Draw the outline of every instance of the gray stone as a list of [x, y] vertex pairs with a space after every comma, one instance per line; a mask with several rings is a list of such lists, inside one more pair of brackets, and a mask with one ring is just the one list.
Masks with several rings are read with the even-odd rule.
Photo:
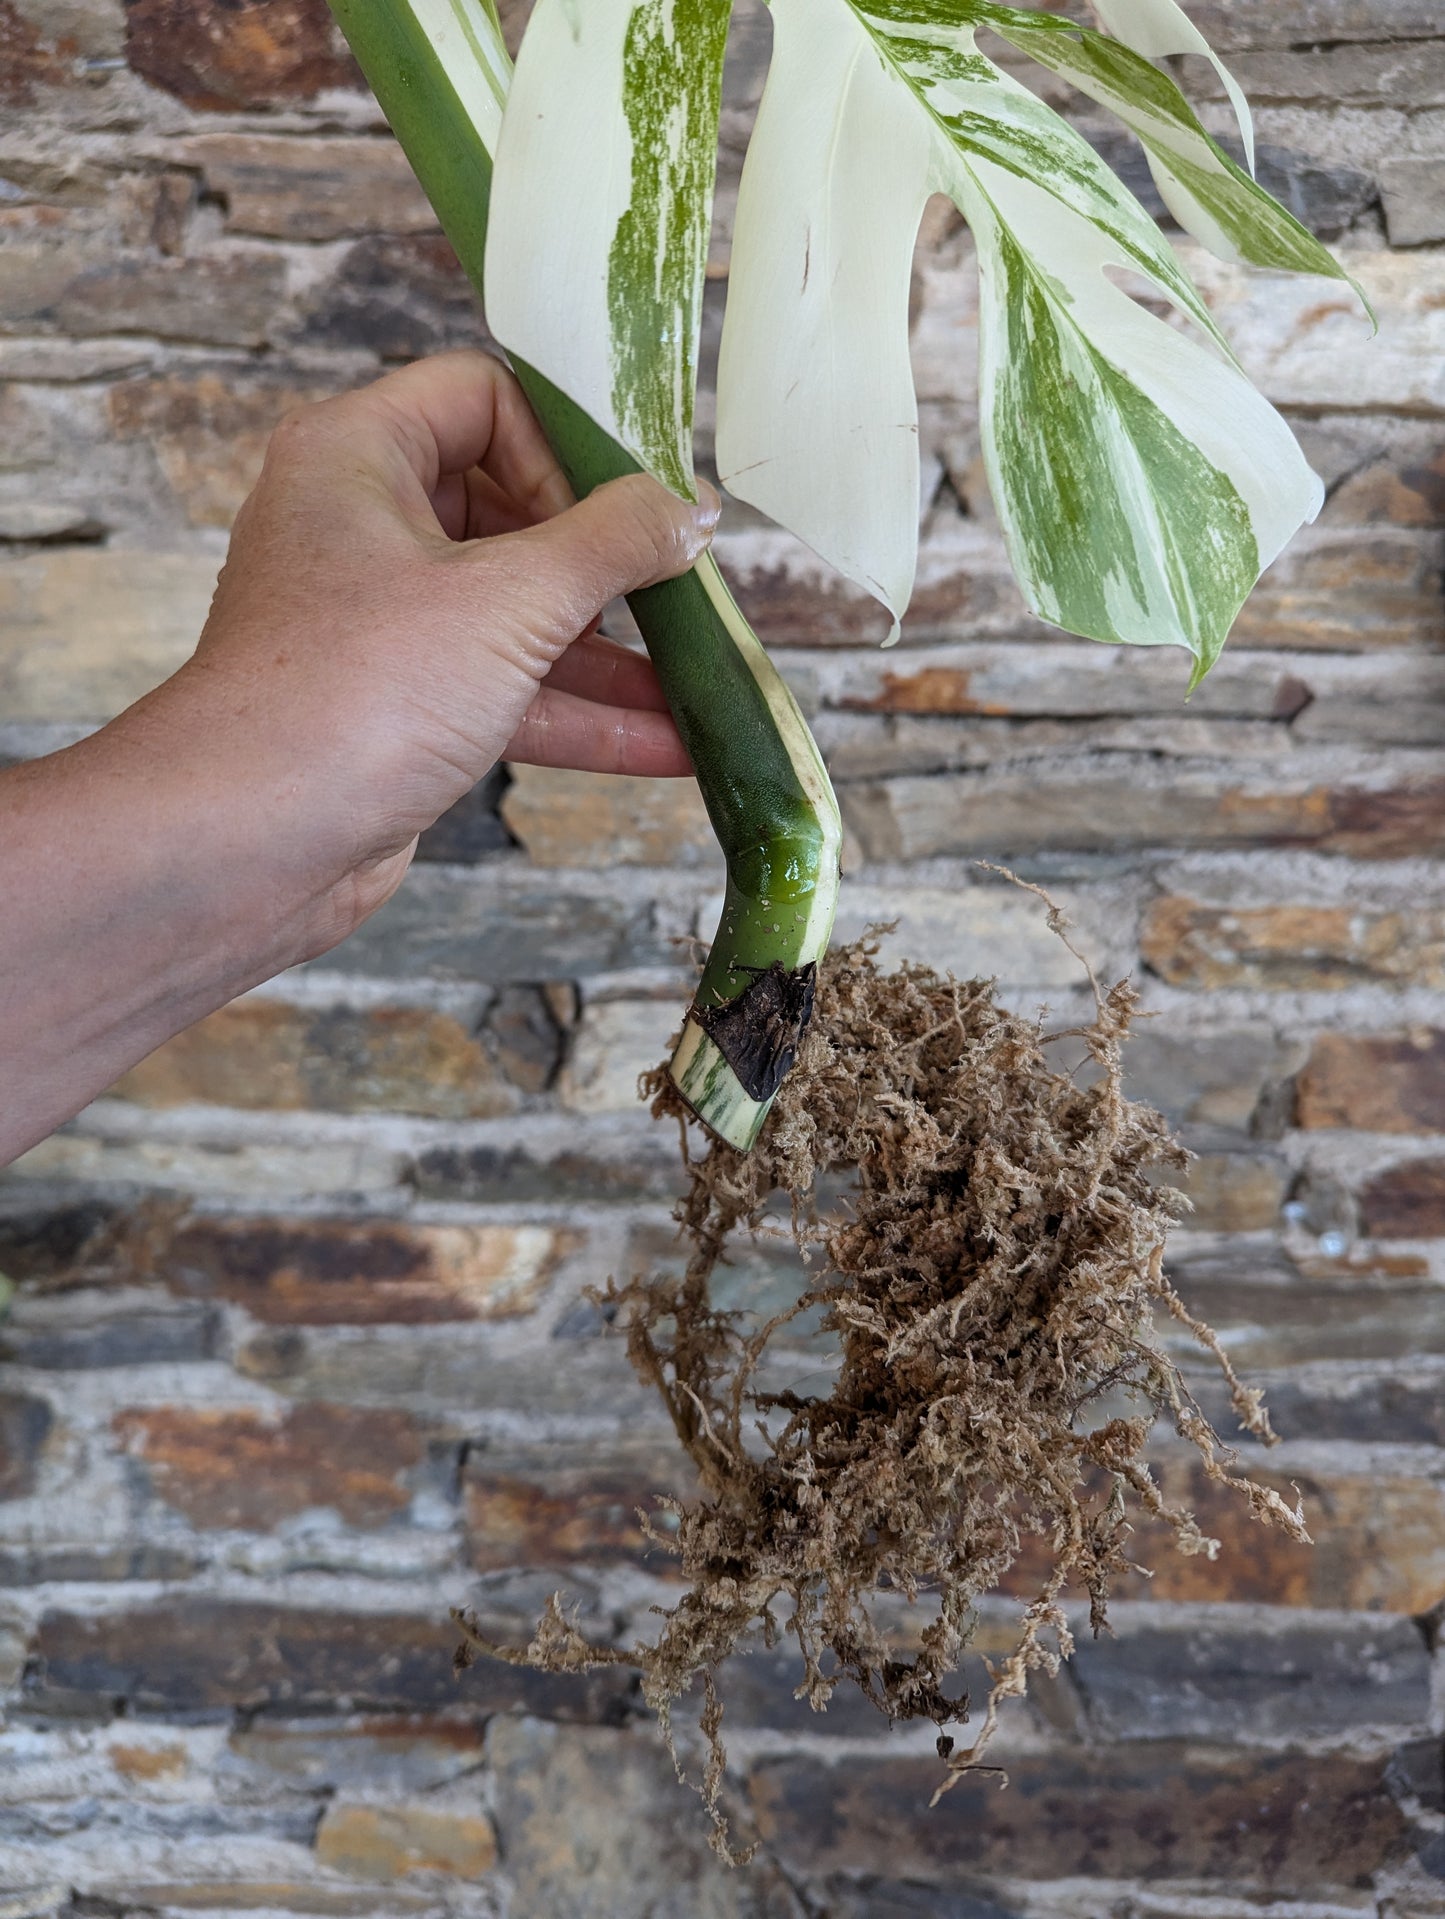
[[433, 1593], [411, 1613], [345, 1613], [335, 1608], [278, 1605], [274, 1600], [231, 1601], [181, 1592], [115, 1612], [47, 1611], [36, 1630], [27, 1696], [37, 1707], [123, 1700], [145, 1714], [179, 1714], [199, 1720], [229, 1717], [235, 1708], [274, 1709], [287, 1716], [317, 1709], [412, 1713], [462, 1708], [480, 1716], [500, 1709], [583, 1717], [615, 1724], [635, 1711], [631, 1677], [620, 1672], [553, 1676], [488, 1660], [476, 1663], [459, 1687], [451, 1662], [459, 1634]]
[[449, 244], [440, 234], [374, 235], [356, 242], [345, 255], [335, 275], [311, 296], [299, 326], [299, 341], [307, 346], [365, 350], [382, 358], [408, 360], [451, 347], [491, 345], [476, 294], [460, 268]]
[[[770, 1319], [792, 1307], [820, 1270], [805, 1267], [781, 1217], [768, 1222], [773, 1231], [750, 1238], [739, 1234], [729, 1253], [727, 1263], [718, 1267], [709, 1281], [709, 1297], [716, 1310], [739, 1315], [745, 1333], [753, 1332]], [[627, 1276], [642, 1273], [681, 1275], [688, 1259], [688, 1246], [674, 1227], [649, 1224], [634, 1229], [627, 1246]], [[822, 1308], [811, 1308], [773, 1336], [781, 1345], [805, 1344], [818, 1334]]]
[[[1364, 1361], [1349, 1359], [1330, 1369], [1312, 1369], [1306, 1374], [1253, 1375], [1253, 1382], [1263, 1387], [1274, 1428], [1292, 1441], [1351, 1441], [1365, 1444], [1445, 1447], [1445, 1369], [1424, 1370], [1418, 1363], [1404, 1376], [1386, 1367], [1371, 1367]], [[1221, 1431], [1230, 1421], [1222, 1394], [1196, 1379], [1202, 1401], [1215, 1401], [1208, 1407]], [[1420, 1350], [1416, 1341], [1406, 1340], [1413, 1352]]]
[[416, 856], [419, 861], [440, 864], [474, 864], [492, 854], [511, 850], [515, 844], [498, 812], [498, 804], [507, 784], [505, 770], [499, 766], [487, 775], [421, 835]]
[[1410, 247], [1445, 242], [1445, 158], [1388, 160], [1381, 168], [1381, 188], [1386, 226], [1390, 242], [1393, 247]]
[[678, 1197], [682, 1183], [675, 1136], [656, 1126], [641, 1109], [606, 1116], [602, 1127], [575, 1122], [569, 1127], [514, 1125], [486, 1128], [484, 1136], [453, 1145], [439, 1144], [418, 1152], [408, 1177], [423, 1199], [524, 1203], [536, 1201], [615, 1202]]
[[0, 1919], [63, 1919], [74, 1911], [70, 1889], [67, 1885], [50, 1885], [11, 1890], [0, 1889]]
[[[1230, 62], [1234, 75], [1255, 107], [1325, 99], [1335, 106], [1382, 106], [1400, 109], [1445, 105], [1445, 37], [1435, 39], [1371, 44], [1343, 44], [1241, 53]], [[1202, 79], [1199, 90], [1223, 96], [1218, 78]]]
[[1092, 1734], [1107, 1739], [1233, 1739], [1245, 1723], [1255, 1739], [1292, 1740], [1347, 1734], [1366, 1727], [1410, 1728], [1426, 1726], [1430, 1709], [1430, 1658], [1419, 1631], [1409, 1619], [1293, 1616], [1235, 1619], [1228, 1610], [1157, 1623], [1116, 1607], [1112, 1620], [1115, 1638], [1081, 1638], [1071, 1665]]
[[1189, 14], [1216, 50], [1232, 52], [1242, 49], [1297, 46], [1312, 43], [1361, 42], [1436, 38], [1441, 30], [1437, 0], [1279, 0], [1268, 8], [1240, 4], [1240, 0], [1197, 0]]
[[[1183, 249], [1200, 290], [1243, 362], [1277, 406], [1343, 410], [1377, 408], [1403, 413], [1439, 413], [1445, 401], [1445, 306], [1441, 300], [1445, 261], [1439, 254], [1354, 250], [1350, 264], [1381, 320], [1380, 334], [1373, 336], [1358, 301], [1344, 285], [1322, 296], [1320, 282], [1309, 276], [1284, 279], [1215, 260], [1195, 245]], [[1336, 566], [1345, 553], [1305, 536], [1272, 572], [1236, 627], [1235, 640], [1255, 645], [1342, 645], [1344, 625], [1353, 628], [1352, 650], [1373, 631], [1382, 636], [1402, 598], [1413, 599], [1406, 569], [1385, 585], [1390, 559], [1383, 542], [1357, 543], [1349, 569]], [[1404, 644], [1415, 647], [1438, 615], [1422, 597], [1399, 633]], [[1285, 639], [1285, 617], [1292, 604], [1296, 638]], [[1370, 602], [1387, 602], [1372, 613]], [[1305, 626], [1316, 638], [1304, 640]]]
[[1395, 1751], [1391, 1766], [1391, 1782], [1399, 1792], [1419, 1801], [1426, 1811], [1437, 1813], [1445, 1812], [1445, 1746], [1438, 1735], [1405, 1743]]
[[943, 1887], [914, 1882], [872, 1879], [848, 1880], [833, 1878], [821, 1883], [828, 1919], [1020, 1919], [1020, 1907], [1001, 1903], [985, 1889], [971, 1890], [959, 1885]]
[[218, 561], [214, 554], [115, 551], [89, 546], [62, 546], [9, 560], [0, 569], [0, 707], [7, 720], [104, 722], [154, 688], [189, 657], [206, 618], [215, 585]]
[[60, 1805], [0, 1807], [0, 1840], [20, 1844], [53, 1841], [112, 1827], [115, 1842], [133, 1844], [148, 1840], [179, 1841], [240, 1835], [255, 1841], [285, 1841], [297, 1846], [309, 1842], [315, 1825], [315, 1812], [309, 1804], [233, 1807], [199, 1804], [104, 1803], [85, 1797]]
[[1445, 845], [1440, 819], [1439, 760], [1420, 758], [1434, 776], [1411, 782], [1397, 756], [1392, 765], [1401, 775], [1395, 788], [1333, 783], [1338, 774], [1316, 761], [1315, 784], [1295, 757], [1283, 780], [1273, 768], [1243, 771], [1210, 761], [1185, 761], [1165, 769], [1140, 753], [1063, 757], [1033, 767], [931, 778], [910, 776], [842, 787], [843, 814], [869, 858], [887, 860], [969, 855], [987, 858], [1053, 851], [1099, 851], [1169, 845], [1194, 849], [1299, 846], [1369, 858], [1428, 854]]
[[294, 1398], [370, 1406], [439, 1407], [514, 1423], [590, 1419], [607, 1429], [624, 1417], [636, 1422], [653, 1416], [655, 1402], [632, 1373], [621, 1338], [546, 1343], [541, 1349], [520, 1353], [501, 1347], [483, 1328], [455, 1326], [409, 1327], [404, 1342], [373, 1331], [265, 1328], [239, 1348], [235, 1364], [244, 1373]]
[[498, 1723], [487, 1744], [495, 1781], [495, 1816], [502, 1856], [515, 1888], [516, 1911], [556, 1919], [802, 1919], [807, 1909], [765, 1859], [743, 1872], [722, 1871], [707, 1847], [708, 1820], [693, 1795], [679, 1783], [654, 1728], [645, 1725], [620, 1733], [557, 1728], [531, 1719]]
[[[1071, 987], [1083, 983], [1083, 968], [1047, 924], [1047, 911], [1041, 901], [1014, 888], [982, 884], [957, 887], [924, 887], [905, 883], [884, 888], [853, 881], [843, 887], [834, 934], [834, 945], [858, 938], [870, 927], [896, 920], [898, 931], [883, 942], [882, 961], [885, 968], [909, 960], [961, 978], [997, 978], [1005, 984], [1035, 987]], [[1085, 933], [1085, 951], [1098, 944]]]
[[[1233, 1246], [1212, 1254], [1174, 1254], [1167, 1265], [1172, 1282], [1193, 1311], [1225, 1334], [1234, 1363], [1248, 1370], [1337, 1361], [1362, 1365], [1420, 1355], [1445, 1355], [1445, 1288], [1368, 1272], [1308, 1282], [1272, 1249]], [[1177, 1335], [1166, 1325], [1161, 1329], [1173, 1340]], [[1180, 1332], [1181, 1350], [1189, 1344]]]
[[63, 1582], [159, 1581], [188, 1579], [199, 1569], [200, 1562], [196, 1555], [183, 1549], [147, 1544], [97, 1547], [79, 1544], [0, 1550], [0, 1589]]
[[638, 1078], [662, 1064], [668, 1054], [670, 1039], [680, 1031], [685, 1005], [644, 998], [640, 1000], [608, 1000], [585, 1006], [559, 1081], [559, 1098], [566, 1109], [583, 1114], [612, 1114], [632, 1112], [642, 1104]]
[[377, 1793], [430, 1791], [477, 1768], [481, 1762], [482, 1726], [475, 1716], [454, 1711], [447, 1713], [400, 1713], [368, 1718], [337, 1716], [292, 1720], [264, 1715], [233, 1731], [227, 1744], [231, 1762], [224, 1772], [238, 1783], [281, 1782], [290, 1790], [311, 1792], [361, 1788]]
[[1125, 1089], [1129, 1096], [1154, 1106], [1173, 1122], [1246, 1131], [1267, 1085], [1301, 1064], [1302, 1049], [1282, 1041], [1270, 1027], [1258, 1026], [1185, 1034], [1159, 1021], [1137, 1025], [1124, 1052]]
[[256, 1144], [216, 1143], [170, 1138], [101, 1138], [68, 1133], [51, 1136], [26, 1153], [0, 1180], [59, 1182], [78, 1190], [86, 1187], [159, 1189], [178, 1192], [295, 1199], [330, 1194], [340, 1199], [395, 1188], [404, 1164], [401, 1155], [366, 1138], [330, 1144], [278, 1140]]
[[438, 221], [398, 145], [390, 138], [279, 137], [252, 133], [206, 134], [178, 143], [171, 153], [178, 162], [200, 168], [207, 194], [225, 203], [227, 231], [294, 240], [326, 241], [366, 233], [435, 232]]
[[215, 1308], [130, 1289], [117, 1288], [59, 1295], [20, 1295], [0, 1332], [0, 1351], [13, 1362], [50, 1371], [209, 1359], [214, 1356], [221, 1324]]
[[323, 960], [325, 969], [386, 977], [427, 975], [500, 984], [586, 977], [598, 972], [669, 963], [673, 956], [668, 942], [658, 934], [651, 903], [630, 901], [604, 891], [584, 893], [564, 884], [504, 885], [492, 882], [487, 871], [465, 876], [434, 868], [412, 872], [396, 896], [352, 937]]
[[58, 1202], [30, 1201], [18, 1190], [7, 1205], [0, 1198], [0, 1270], [13, 1280], [52, 1278], [69, 1271], [82, 1248], [120, 1214], [118, 1205], [85, 1196]]
[[57, 325], [74, 334], [142, 333], [168, 339], [250, 347], [266, 345], [284, 311], [286, 277], [284, 261], [247, 254], [175, 259], [123, 258], [89, 269], [67, 287], [53, 308]]

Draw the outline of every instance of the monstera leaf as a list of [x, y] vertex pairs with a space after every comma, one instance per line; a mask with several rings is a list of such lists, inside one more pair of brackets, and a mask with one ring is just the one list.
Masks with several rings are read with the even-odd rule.
[[[1153, 56], [1209, 49], [1172, 0], [1099, 0], [1107, 34], [1055, 15], [973, 0], [772, 0], [773, 59], [741, 182], [718, 378], [717, 461], [728, 489], [792, 531], [901, 619], [913, 587], [919, 510], [917, 412], [908, 357], [908, 292], [914, 240], [928, 194], [946, 192], [973, 229], [980, 277], [980, 386], [985, 459], [1013, 565], [1030, 606], [1047, 621], [1098, 640], [1181, 645], [1206, 672], [1256, 578], [1323, 498], [1286, 425], [1243, 375], [1172, 248], [1131, 193], [1069, 124], [993, 62], [976, 42], [984, 29], [1112, 112], [1141, 140], [1167, 205], [1199, 240], [1228, 259], [1342, 278], [1333, 257], [1217, 145]], [[564, 390], [669, 486], [691, 489], [694, 394], [728, 8], [725, 0], [539, 0], [517, 65], [497, 153], [487, 271], [489, 314], [498, 337]], [[1246, 141], [1253, 140], [1243, 96], [1220, 66]]]

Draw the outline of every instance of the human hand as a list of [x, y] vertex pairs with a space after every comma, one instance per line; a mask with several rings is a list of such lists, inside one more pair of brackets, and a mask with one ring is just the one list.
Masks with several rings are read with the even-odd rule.
[[648, 662], [590, 631], [611, 598], [686, 570], [710, 540], [718, 502], [692, 508], [646, 477], [618, 481], [576, 505], [512, 376], [479, 352], [421, 362], [358, 392], [289, 415], [273, 437], [260, 481], [241, 511], [204, 635], [192, 661], [95, 735], [0, 776], [0, 943], [0, 1164], [49, 1132], [167, 1038], [270, 976], [334, 947], [396, 890], [423, 831], [503, 755], [532, 762], [638, 774], [686, 774], [689, 765]]
[[649, 662], [590, 630], [610, 599], [686, 570], [708, 544], [718, 515], [716, 495], [694, 508], [643, 476], [612, 483], [578, 506], [513, 376], [482, 352], [454, 352], [412, 365], [361, 390], [288, 414], [274, 433], [259, 483], [240, 511], [209, 619], [194, 659], [167, 687], [169, 708], [203, 713], [209, 753], [245, 763], [250, 779], [303, 787], [307, 805], [278, 813], [277, 827], [291, 843], [274, 847], [292, 877], [335, 888], [317, 942], [335, 943], [391, 895], [410, 862], [417, 836], [501, 758], [604, 772], [678, 776], [691, 770]]

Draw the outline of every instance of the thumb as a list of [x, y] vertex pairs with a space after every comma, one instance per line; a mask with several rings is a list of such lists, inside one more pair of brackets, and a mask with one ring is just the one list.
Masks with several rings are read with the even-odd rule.
[[721, 507], [718, 495], [706, 482], [699, 482], [699, 503], [684, 501], [650, 476], [638, 474], [610, 482], [555, 517], [506, 538], [525, 576], [531, 628], [536, 638], [565, 647], [617, 597], [687, 571], [706, 549], [716, 529]]

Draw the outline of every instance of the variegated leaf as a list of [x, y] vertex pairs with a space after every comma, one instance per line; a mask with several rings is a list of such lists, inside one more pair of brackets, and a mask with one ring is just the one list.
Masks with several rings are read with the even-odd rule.
[[[927, 186], [948, 191], [974, 227], [985, 285], [980, 320], [985, 454], [1012, 557], [1029, 602], [1044, 618], [1093, 638], [1182, 645], [1207, 669], [1260, 570], [1318, 505], [1320, 490], [1284, 424], [1226, 356], [1147, 312], [1108, 278], [1116, 266], [1136, 271], [1218, 343], [1213, 321], [1174, 254], [1126, 188], [1067, 124], [979, 52], [965, 19], [1050, 36], [1052, 19], [974, 0], [773, 0], [777, 49], [740, 195], [719, 385], [718, 459], [726, 483], [874, 591], [898, 618], [917, 549], [916, 493], [897, 486], [888, 452], [914, 423], [901, 283]], [[848, 298], [823, 298], [801, 266], [815, 256], [888, 265], [900, 284], [855, 271]], [[1173, 84], [1139, 56], [1093, 35], [1122, 59], [1144, 99]], [[836, 195], [816, 152], [826, 96], [826, 137], [848, 186]], [[1080, 29], [1060, 21], [1057, 39], [1078, 54]], [[872, 170], [858, 155], [868, 127]], [[909, 120], [927, 130], [925, 156]]]
[[1093, 0], [1094, 9], [1109, 35], [1151, 60], [1177, 55], [1198, 55], [1213, 64], [1236, 116], [1251, 176], [1255, 167], [1253, 119], [1249, 104], [1236, 79], [1175, 0]]
[[722, 66], [729, 18], [729, 0], [538, 0], [518, 60], [496, 158], [486, 265], [488, 315], [496, 336], [584, 407], [660, 479], [682, 494], [694, 491], [692, 441], [702, 299], [715, 171]]
[[1118, 257], [1098, 232], [1032, 183], [983, 160], [957, 170], [952, 184], [978, 241], [981, 280], [980, 379], [985, 458], [1016, 574], [1032, 607], [1044, 618], [1088, 638], [1186, 646], [1196, 659], [1195, 684], [1213, 663], [1258, 573], [1321, 503], [1324, 495], [1283, 421], [1237, 369], [1158, 319], [1111, 282], [1106, 271]]
[[[992, 4], [990, 0], [962, 0], [952, 12], [974, 26], [985, 26], [1115, 114], [1142, 140], [1160, 194], [1182, 227], [1223, 258], [1271, 268], [1348, 278], [1328, 250], [1249, 176], [1210, 138], [1175, 82], [1143, 57], [1147, 47], [1181, 36], [1145, 35], [1146, 49], [1140, 51], [1060, 16]], [[1112, 0], [1121, 15], [1129, 11], [1120, 0]], [[1197, 33], [1185, 20], [1182, 25], [1203, 44]]]

